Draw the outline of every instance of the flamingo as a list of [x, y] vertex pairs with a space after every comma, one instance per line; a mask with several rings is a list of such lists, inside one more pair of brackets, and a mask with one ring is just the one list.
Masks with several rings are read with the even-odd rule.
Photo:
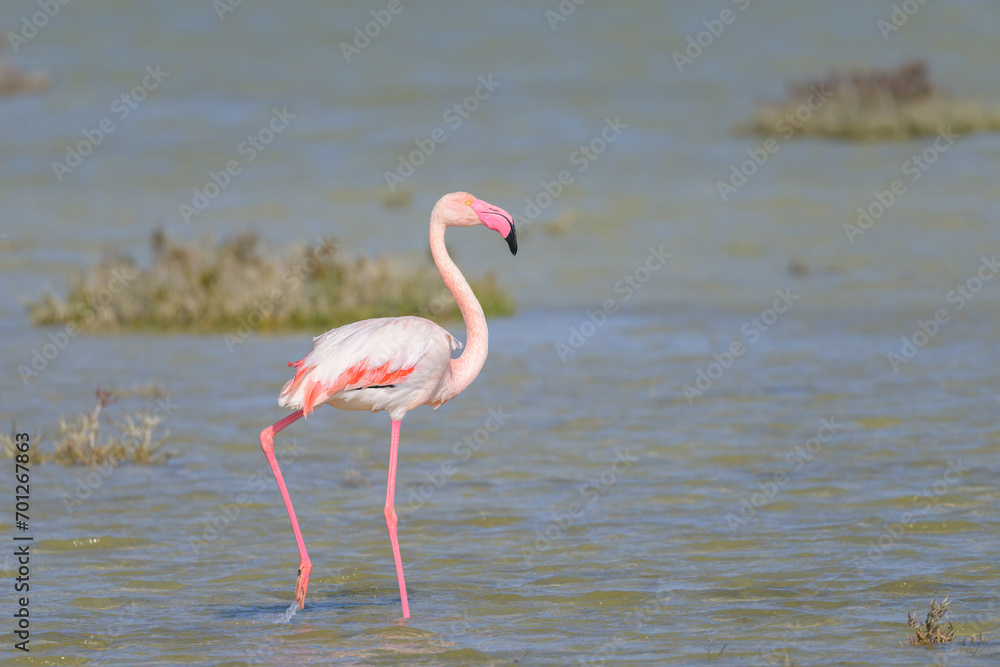
[[452, 359], [452, 351], [463, 345], [445, 329], [424, 318], [410, 316], [368, 319], [339, 327], [314, 338], [314, 349], [301, 360], [287, 364], [297, 369], [293, 378], [285, 384], [278, 398], [279, 405], [296, 411], [260, 432], [260, 443], [284, 500], [301, 557], [295, 589], [295, 601], [303, 610], [312, 566], [290, 498], [274, 453], [273, 436], [325, 403], [344, 410], [386, 411], [391, 421], [390, 453], [384, 515], [393, 553], [404, 619], [410, 616], [397, 532], [398, 517], [394, 509], [395, 478], [401, 421], [409, 410], [426, 404], [436, 408], [462, 392], [477, 377], [487, 358], [488, 336], [486, 317], [468, 282], [447, 253], [444, 237], [446, 228], [482, 225], [497, 232], [506, 240], [512, 254], [516, 255], [517, 245], [512, 215], [463, 191], [444, 195], [435, 205], [430, 215], [430, 248], [435, 263], [447, 288], [455, 298], [465, 323], [467, 344], [462, 355]]

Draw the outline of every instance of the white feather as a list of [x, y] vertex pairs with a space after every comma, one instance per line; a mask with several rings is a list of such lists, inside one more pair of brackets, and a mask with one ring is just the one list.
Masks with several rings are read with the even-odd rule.
[[[317, 406], [305, 404], [310, 388], [315, 384], [337, 389], [333, 394], [321, 394], [315, 404], [326, 402], [338, 408], [352, 410], [388, 410], [392, 419], [399, 419], [413, 406], [442, 399], [439, 391], [450, 373], [451, 351], [461, 347], [461, 343], [439, 325], [420, 317], [397, 317], [364, 320], [334, 329], [314, 338], [314, 349], [296, 365], [300, 371], [284, 387], [279, 398], [279, 405], [308, 412]], [[391, 387], [371, 389], [365, 388], [378, 382], [350, 382], [342, 386], [344, 377], [355, 375], [358, 369], [369, 370], [379, 369], [386, 373], [414, 369]]]

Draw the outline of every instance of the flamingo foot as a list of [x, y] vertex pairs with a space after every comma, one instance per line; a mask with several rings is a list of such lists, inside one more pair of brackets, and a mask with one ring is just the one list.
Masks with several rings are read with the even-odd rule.
[[295, 588], [296, 594], [295, 600], [299, 605], [300, 609], [304, 609], [305, 603], [305, 599], [308, 587], [312, 566], [310, 561], [307, 559], [300, 562]]

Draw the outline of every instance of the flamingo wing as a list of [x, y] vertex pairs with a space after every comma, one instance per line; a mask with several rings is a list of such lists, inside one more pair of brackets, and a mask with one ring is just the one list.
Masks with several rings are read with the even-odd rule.
[[402, 382], [416, 370], [421, 361], [430, 356], [436, 359], [444, 352], [444, 361], [450, 360], [451, 350], [461, 347], [461, 343], [440, 326], [423, 318], [415, 317], [369, 319], [339, 327], [314, 338], [314, 349], [302, 359], [288, 364], [296, 369], [296, 374], [284, 387], [279, 397], [279, 405], [303, 410], [305, 416], [336, 393], [355, 389], [393, 385]]

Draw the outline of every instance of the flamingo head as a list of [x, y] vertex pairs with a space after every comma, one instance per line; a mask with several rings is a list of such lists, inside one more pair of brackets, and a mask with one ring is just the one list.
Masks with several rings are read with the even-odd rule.
[[467, 192], [457, 192], [446, 195], [439, 200], [435, 206], [432, 216], [440, 220], [447, 226], [457, 226], [468, 227], [478, 225], [482, 225], [499, 233], [507, 242], [512, 254], [516, 255], [517, 249], [516, 234], [512, 216], [506, 211], [477, 198]]

